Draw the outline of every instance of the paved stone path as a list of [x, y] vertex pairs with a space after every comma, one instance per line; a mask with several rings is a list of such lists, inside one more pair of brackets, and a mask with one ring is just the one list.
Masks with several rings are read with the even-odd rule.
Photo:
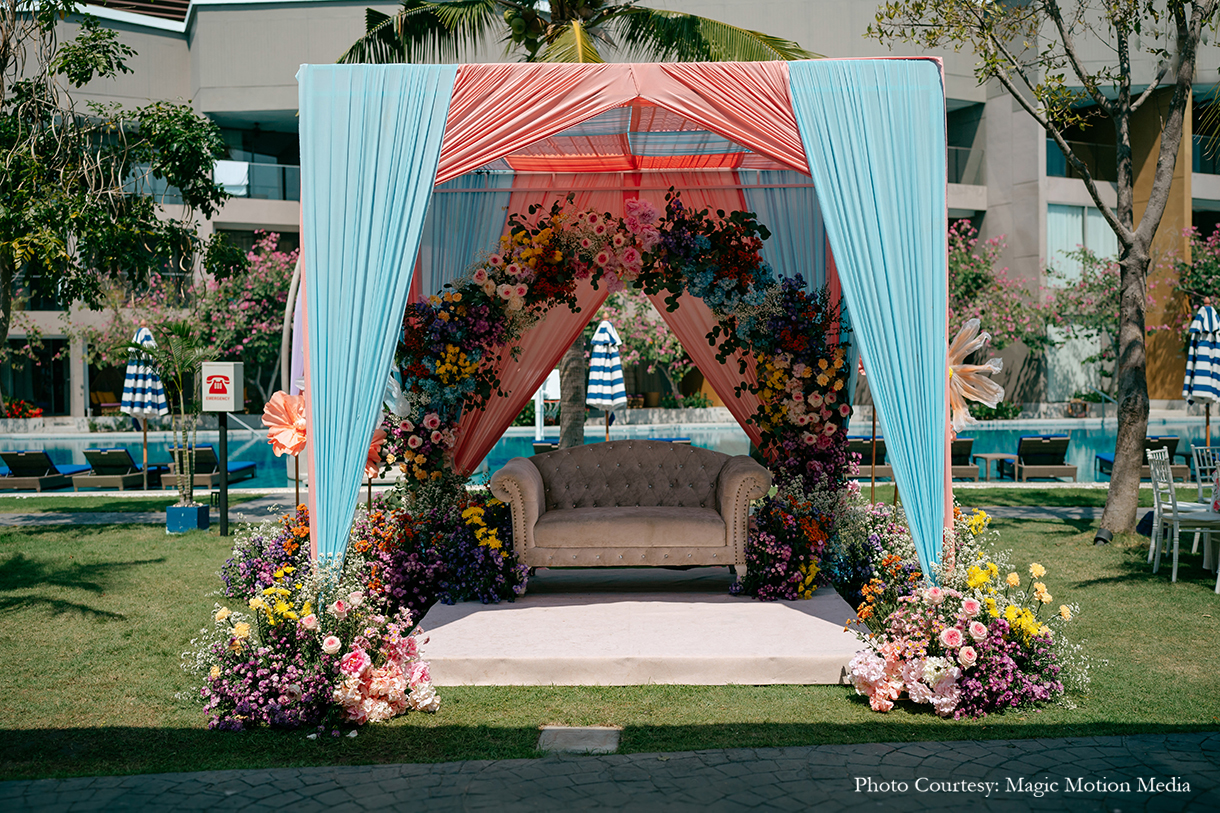
[[0, 783], [0, 808], [7, 811], [60, 810], [206, 810], [289, 809], [296, 811], [563, 811], [593, 809], [693, 813], [745, 811], [832, 811], [866, 809], [1002, 811], [1214, 811], [1220, 808], [1220, 733], [940, 743], [890, 743], [596, 756], [552, 755], [541, 759], [211, 772]]

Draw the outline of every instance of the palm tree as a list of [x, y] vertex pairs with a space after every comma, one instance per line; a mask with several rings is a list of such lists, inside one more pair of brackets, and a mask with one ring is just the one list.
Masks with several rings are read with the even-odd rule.
[[[604, 63], [599, 46], [611, 49], [617, 56], [648, 61], [762, 61], [818, 58], [817, 54], [802, 49], [797, 43], [691, 14], [640, 7], [635, 0], [612, 2], [601, 0], [403, 0], [401, 11], [392, 16], [366, 8], [366, 34], [338, 60], [343, 63], [451, 62], [460, 60], [464, 53], [475, 51], [498, 32], [507, 56], [517, 50], [526, 62]], [[561, 362], [560, 446], [583, 444], [584, 394], [587, 365], [582, 341], [578, 339]]]
[[599, 63], [604, 61], [599, 48], [611, 48], [617, 55], [651, 61], [755, 61], [806, 59], [818, 57], [790, 41], [691, 14], [640, 7], [635, 0], [612, 2], [603, 0], [475, 0], [404, 0], [400, 11], [392, 16], [366, 8], [366, 34], [338, 60], [343, 63], [453, 62], [483, 45], [493, 35], [505, 44], [505, 55], [523, 51], [523, 61]]

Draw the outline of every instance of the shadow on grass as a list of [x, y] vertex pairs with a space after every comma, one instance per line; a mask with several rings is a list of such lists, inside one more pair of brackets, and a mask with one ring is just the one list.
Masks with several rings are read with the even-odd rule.
[[[165, 563], [165, 557], [135, 561], [85, 564], [77, 562], [53, 563], [31, 558], [22, 553], [16, 553], [0, 562], [0, 592], [35, 590], [40, 588], [55, 587], [79, 590], [99, 595], [104, 593], [106, 580], [120, 572], [143, 565]], [[0, 615], [30, 608], [42, 608], [57, 614], [77, 612], [100, 619], [123, 619], [123, 615], [91, 607], [85, 604], [55, 597], [33, 594], [29, 595], [0, 595]]]
[[[233, 733], [193, 729], [115, 727], [82, 729], [0, 730], [0, 780], [239, 769], [516, 759], [542, 756], [536, 749], [539, 730], [531, 725], [514, 727], [413, 725], [409, 723], [362, 727], [357, 738], [322, 736], [312, 742], [304, 737], [308, 730], [288, 731], [257, 730]], [[1215, 726], [1136, 723], [1096, 723], [1077, 725], [1004, 722], [993, 717], [981, 724], [909, 724], [882, 718], [863, 723], [742, 723], [666, 726], [628, 726], [623, 729], [619, 753], [675, 752], [715, 748], [758, 748], [882, 742], [993, 740], [1185, 733], [1213, 730]]]

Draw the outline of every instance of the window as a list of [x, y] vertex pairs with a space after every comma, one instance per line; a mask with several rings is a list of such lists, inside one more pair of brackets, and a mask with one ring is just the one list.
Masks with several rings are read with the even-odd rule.
[[1057, 204], [1047, 204], [1047, 246], [1046, 257], [1047, 265], [1066, 274], [1069, 279], [1079, 277], [1080, 263], [1066, 255], [1084, 246], [1099, 257], [1116, 257], [1119, 251], [1118, 241], [1099, 210], [1093, 207]]

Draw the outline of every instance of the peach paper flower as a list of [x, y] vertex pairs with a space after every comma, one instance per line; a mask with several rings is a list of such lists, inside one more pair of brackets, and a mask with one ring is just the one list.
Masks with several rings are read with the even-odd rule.
[[955, 434], [975, 422], [967, 409], [966, 400], [975, 401], [993, 408], [1004, 398], [1004, 388], [984, 376], [1000, 372], [1002, 368], [1002, 359], [992, 358], [982, 365], [964, 364], [965, 360], [972, 354], [986, 346], [991, 337], [987, 332], [979, 333], [980, 323], [978, 319], [968, 320], [950, 344], [948, 354], [951, 423]]
[[366, 477], [370, 478], [374, 478], [379, 474], [381, 466], [381, 449], [387, 438], [385, 431], [378, 427], [374, 432], [368, 452], [366, 463], [365, 472]]
[[282, 391], [277, 391], [266, 404], [262, 422], [268, 429], [268, 439], [277, 457], [286, 453], [293, 456], [299, 455], [306, 445], [307, 436], [304, 397], [289, 395]]

